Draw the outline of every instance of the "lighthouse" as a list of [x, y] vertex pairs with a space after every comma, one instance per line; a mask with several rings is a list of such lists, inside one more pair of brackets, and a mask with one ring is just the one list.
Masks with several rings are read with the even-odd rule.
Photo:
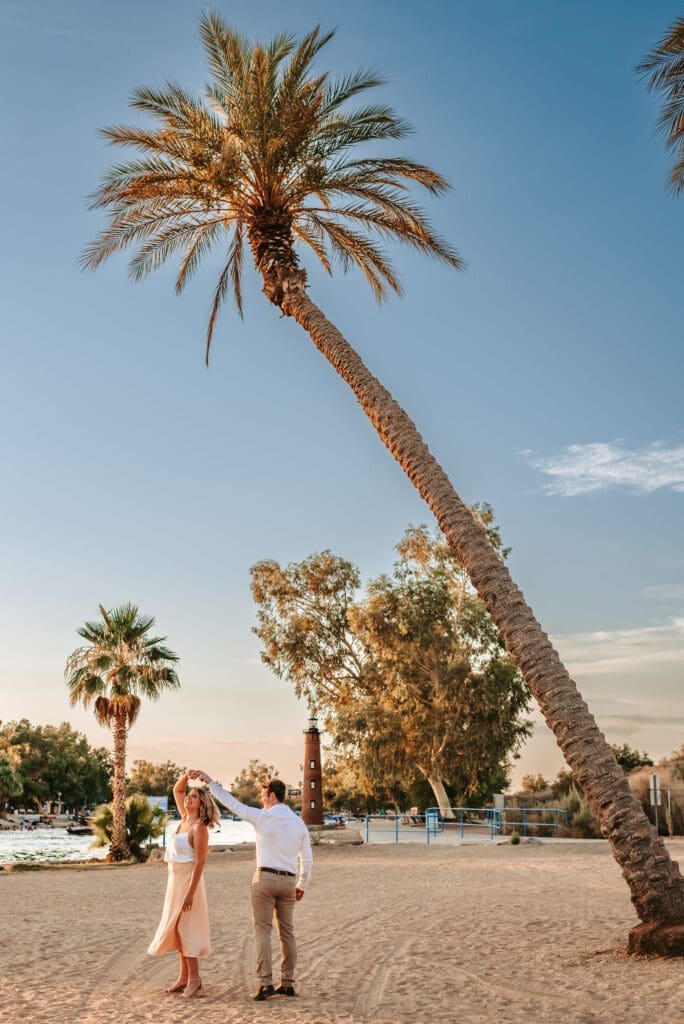
[[302, 799], [302, 819], [307, 826], [320, 826], [323, 822], [322, 774], [320, 748], [320, 734], [315, 713], [312, 713], [309, 720], [308, 727], [304, 732], [305, 739]]

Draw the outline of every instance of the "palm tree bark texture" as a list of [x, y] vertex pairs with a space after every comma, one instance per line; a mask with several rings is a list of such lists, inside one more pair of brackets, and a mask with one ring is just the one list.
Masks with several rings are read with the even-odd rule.
[[264, 294], [302, 326], [318, 349], [352, 390], [385, 446], [395, 458], [432, 511], [445, 537], [465, 568], [531, 690], [570, 767], [582, 787], [630, 887], [632, 902], [642, 923], [629, 932], [629, 951], [684, 955], [684, 879], [634, 797], [625, 776], [574, 683], [502, 561], [426, 445], [412, 420], [366, 367], [361, 358], [307, 295], [305, 271], [299, 270], [281, 278], [276, 272], [265, 278]]

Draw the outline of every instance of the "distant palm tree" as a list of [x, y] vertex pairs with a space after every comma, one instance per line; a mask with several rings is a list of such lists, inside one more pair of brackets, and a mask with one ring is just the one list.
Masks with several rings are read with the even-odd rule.
[[178, 660], [177, 655], [164, 646], [165, 637], [152, 637], [148, 635], [155, 622], [153, 617], [141, 616], [137, 607], [126, 603], [108, 612], [100, 605], [101, 620], [86, 623], [77, 632], [88, 644], [73, 651], [67, 662], [65, 676], [72, 706], [81, 702], [87, 709], [93, 701], [96, 720], [112, 729], [114, 742], [113, 763], [113, 818], [110, 857], [115, 860], [129, 859], [131, 853], [126, 838], [126, 791], [125, 768], [127, 732], [138, 716], [142, 697], [157, 700], [165, 689], [176, 689], [180, 685], [174, 665]]
[[632, 795], [624, 775], [576, 687], [482, 527], [473, 518], [409, 418], [307, 294], [307, 278], [298, 258], [299, 247], [309, 247], [328, 272], [335, 257], [345, 268], [359, 267], [378, 299], [401, 288], [382, 246], [396, 240], [457, 269], [463, 265], [457, 252], [436, 234], [421, 208], [410, 199], [407, 190], [414, 183], [437, 195], [448, 189], [443, 176], [408, 158], [356, 156], [354, 151], [370, 142], [404, 138], [409, 128], [388, 106], [368, 105], [349, 111], [344, 105], [382, 80], [362, 70], [332, 84], [325, 72], [315, 73], [311, 64], [333, 34], [314, 29], [297, 44], [291, 35], [279, 35], [268, 46], [252, 45], [212, 13], [201, 17], [200, 29], [213, 77], [204, 102], [173, 84], [161, 89], [139, 88], [133, 93], [132, 107], [156, 119], [155, 128], [111, 127], [102, 133], [111, 143], [143, 151], [140, 159], [111, 168], [93, 199], [93, 207], [108, 210], [109, 223], [84, 254], [83, 265], [93, 269], [114, 253], [137, 245], [129, 270], [135, 280], [142, 278], [181, 248], [183, 254], [175, 288], [180, 292], [211, 247], [223, 246], [223, 265], [213, 297], [206, 341], [207, 360], [218, 311], [230, 290], [242, 315], [241, 281], [246, 245], [250, 250], [267, 298], [308, 332], [312, 341], [350, 387], [381, 438], [433, 512], [446, 539], [467, 572], [537, 700], [620, 863], [642, 924], [630, 933], [632, 949], [672, 950], [677, 927], [684, 927], [684, 881]]
[[666, 34], [637, 68], [637, 72], [647, 79], [648, 88], [662, 94], [663, 104], [658, 122], [658, 126], [665, 139], [666, 147], [675, 153], [675, 163], [669, 178], [670, 189], [676, 194], [684, 190], [684, 16], [673, 24]]

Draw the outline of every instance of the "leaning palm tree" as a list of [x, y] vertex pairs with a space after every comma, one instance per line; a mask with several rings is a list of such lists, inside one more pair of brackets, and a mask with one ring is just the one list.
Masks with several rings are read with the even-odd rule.
[[666, 34], [637, 68], [637, 72], [647, 79], [648, 88], [662, 94], [663, 104], [658, 121], [658, 127], [664, 137], [666, 146], [675, 153], [675, 162], [669, 178], [669, 187], [676, 194], [684, 190], [684, 16], [673, 24]]
[[474, 519], [408, 417], [309, 296], [299, 252], [310, 250], [328, 272], [336, 259], [344, 269], [358, 267], [378, 298], [401, 289], [382, 243], [399, 241], [458, 270], [462, 259], [434, 230], [407, 190], [414, 185], [438, 195], [449, 187], [441, 174], [409, 158], [368, 156], [367, 143], [404, 138], [409, 128], [390, 107], [370, 104], [349, 110], [347, 103], [381, 83], [376, 75], [361, 70], [334, 83], [312, 63], [333, 34], [314, 29], [298, 43], [290, 35], [278, 35], [268, 46], [252, 45], [213, 14], [205, 14], [199, 25], [213, 77], [203, 100], [170, 83], [162, 89], [137, 88], [131, 106], [155, 119], [154, 127], [111, 126], [102, 133], [113, 144], [140, 150], [141, 158], [112, 167], [93, 199], [93, 206], [108, 211], [108, 224], [82, 257], [85, 267], [95, 268], [115, 252], [136, 246], [129, 270], [139, 280], [180, 249], [182, 254], [176, 287], [181, 292], [202, 259], [214, 247], [224, 254], [212, 303], [206, 340], [207, 360], [219, 309], [231, 291], [242, 315], [242, 271], [248, 247], [268, 300], [299, 323], [351, 389], [381, 438], [430, 507], [457, 558], [464, 565], [557, 738], [566, 759], [585, 792], [627, 880], [641, 924], [629, 934], [633, 950], [684, 951], [684, 881], [632, 795], [624, 775], [570, 677], [481, 526]]
[[127, 732], [139, 715], [142, 697], [157, 700], [164, 690], [178, 688], [179, 682], [174, 665], [179, 658], [164, 645], [165, 637], [148, 636], [155, 622], [153, 617], [140, 615], [138, 608], [129, 603], [108, 611], [100, 604], [101, 620], [87, 622], [77, 632], [88, 643], [73, 651], [67, 662], [65, 676], [72, 706], [81, 702], [87, 709], [94, 701], [94, 712], [99, 723], [112, 729], [114, 742], [112, 822], [110, 858], [114, 860], [127, 859], [132, 855], [126, 837], [126, 791], [125, 768]]

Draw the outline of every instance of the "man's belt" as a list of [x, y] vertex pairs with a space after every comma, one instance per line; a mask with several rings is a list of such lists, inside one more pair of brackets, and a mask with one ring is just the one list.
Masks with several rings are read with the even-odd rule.
[[266, 872], [273, 873], [280, 876], [296, 877], [294, 872], [267, 867], [262, 867], [258, 870]]

